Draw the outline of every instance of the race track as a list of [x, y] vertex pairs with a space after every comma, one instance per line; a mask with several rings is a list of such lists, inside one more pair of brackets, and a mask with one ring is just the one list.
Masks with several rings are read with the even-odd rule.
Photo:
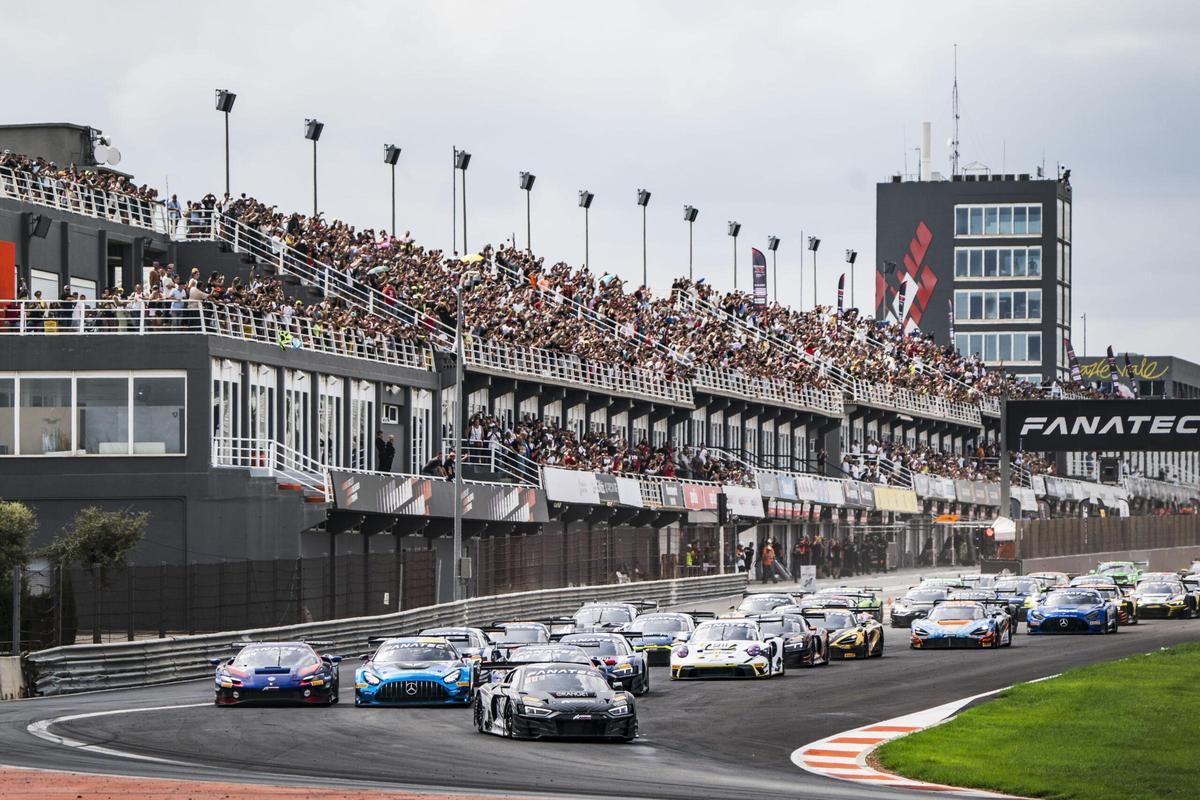
[[[383, 789], [435, 788], [562, 797], [699, 798], [901, 798], [907, 793], [834, 781], [800, 771], [788, 759], [797, 746], [838, 732], [1088, 663], [1121, 657], [1200, 638], [1200, 620], [1144, 622], [1112, 636], [1027, 637], [1023, 624], [1012, 648], [993, 651], [910, 651], [905, 630], [884, 629], [888, 642], [884, 658], [788, 672], [787, 676], [767, 681], [670, 683], [665, 668], [653, 668], [653, 692], [638, 701], [642, 737], [634, 744], [519, 742], [475, 734], [468, 709], [359, 709], [352, 706], [352, 662], [342, 668], [343, 703], [334, 708], [213, 708], [210, 681], [0, 703], [0, 761], [15, 766], [165, 777]], [[45, 727], [48, 734], [100, 747], [97, 751], [52, 743], [28, 733], [28, 725], [59, 717], [131, 709], [153, 709], [66, 720]], [[125, 758], [114, 751], [173, 762]]]

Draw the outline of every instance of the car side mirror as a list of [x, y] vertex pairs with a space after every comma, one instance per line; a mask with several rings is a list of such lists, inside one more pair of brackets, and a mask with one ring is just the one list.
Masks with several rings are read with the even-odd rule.
[[336, 665], [340, 663], [343, 659], [343, 657], [339, 655], [332, 655], [334, 656], [329, 656], [329, 660], [332, 664]]
[[223, 663], [223, 659], [219, 658], [211, 658], [207, 660], [211, 666], [215, 667], [219, 666]]
[[364, 663], [370, 660], [372, 654], [366, 653], [359, 655], [360, 660]]

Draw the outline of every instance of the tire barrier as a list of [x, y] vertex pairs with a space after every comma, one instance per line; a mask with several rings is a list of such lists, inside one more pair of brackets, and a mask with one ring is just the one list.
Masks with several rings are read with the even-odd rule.
[[687, 605], [739, 594], [748, 585], [745, 572], [719, 576], [709, 576], [608, 585], [565, 588], [482, 597], [377, 616], [352, 618], [287, 626], [96, 645], [72, 645], [32, 652], [24, 658], [34, 694], [51, 695], [102, 689], [125, 688], [212, 676], [209, 659], [228, 656], [234, 644], [258, 640], [321, 640], [327, 652], [351, 655], [366, 651], [368, 637], [410, 635], [430, 626], [480, 626], [496, 620], [571, 615], [582, 603], [597, 600], [639, 599], [656, 601], [663, 606]]

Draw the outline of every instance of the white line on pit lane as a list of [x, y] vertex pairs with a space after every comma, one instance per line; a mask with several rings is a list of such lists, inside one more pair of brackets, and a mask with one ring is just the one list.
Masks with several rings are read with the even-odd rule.
[[171, 765], [193, 767], [197, 765], [186, 762], [133, 753], [97, 745], [51, 733], [48, 729], [54, 725], [77, 720], [135, 713], [161, 711], [210, 706], [210, 702], [140, 708], [112, 710], [62, 716], [34, 722], [27, 726], [27, 732], [36, 737], [55, 744], [107, 756], [138, 760]]

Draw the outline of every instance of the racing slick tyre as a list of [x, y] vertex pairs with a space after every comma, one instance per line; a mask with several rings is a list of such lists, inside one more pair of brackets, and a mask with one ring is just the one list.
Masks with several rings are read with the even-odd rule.
[[883, 656], [884, 648], [884, 638], [881, 631], [881, 633], [876, 650], [872, 656], [878, 658]]
[[1005, 647], [1011, 647], [1013, 643], [1013, 636], [1014, 632], [1012, 627], [1010, 626], [1007, 631], [1006, 638], [1002, 646]]
[[477, 696], [473, 706], [473, 719], [476, 730], [479, 734], [486, 734], [484, 719], [485, 714], [482, 700]]
[[864, 642], [860, 650], [856, 652], [856, 659], [867, 659], [870, 655], [870, 646], [868, 643]]
[[627, 743], [632, 742], [637, 738], [638, 732], [638, 724], [636, 718], [633, 723], [632, 730], [630, 734], [626, 736], [619, 737], [619, 741]]
[[648, 667], [647, 667], [636, 690], [632, 691], [635, 696], [640, 696], [644, 695], [650, 691], [650, 675]]
[[510, 701], [506, 706], [503, 717], [503, 726], [504, 736], [508, 738], [515, 738], [514, 718], [512, 705]]

